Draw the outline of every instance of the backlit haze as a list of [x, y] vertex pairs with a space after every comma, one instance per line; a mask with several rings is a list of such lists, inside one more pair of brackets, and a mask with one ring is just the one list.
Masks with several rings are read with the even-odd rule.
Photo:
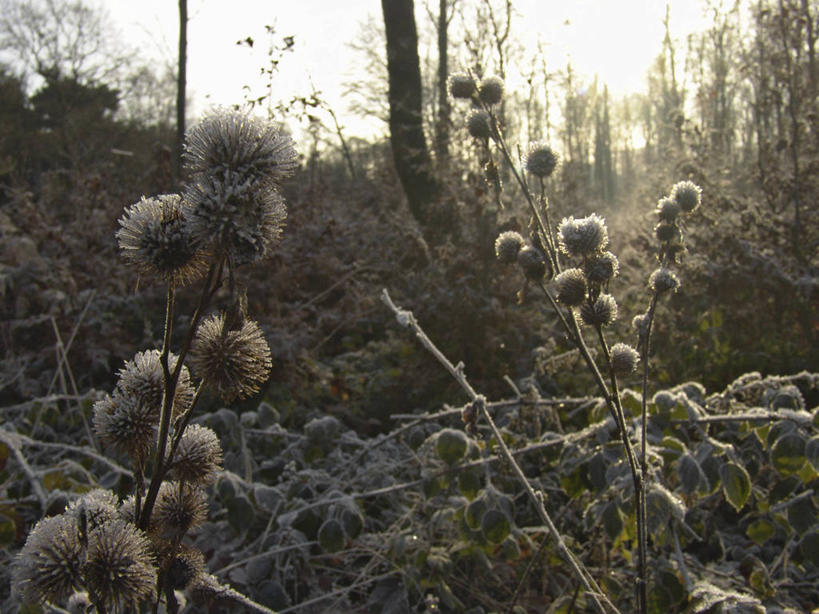
[[[377, 119], [358, 118], [349, 113], [343, 85], [361, 75], [361, 58], [348, 45], [360, 33], [360, 24], [370, 16], [381, 20], [380, 0], [189, 0], [188, 53], [188, 91], [193, 119], [213, 105], [227, 105], [243, 102], [243, 85], [256, 95], [266, 92], [259, 70], [267, 64], [266, 52], [269, 44], [264, 25], [274, 25], [279, 42], [282, 36], [295, 36], [294, 51], [283, 56], [275, 82], [276, 98], [283, 99], [311, 93], [310, 77], [334, 110], [349, 134], [367, 137], [384, 132], [386, 127]], [[574, 0], [568, 3], [545, 0], [515, 0], [512, 33], [528, 50], [542, 43], [549, 71], [563, 70], [570, 59], [580, 79], [588, 81], [597, 75], [613, 97], [644, 90], [646, 71], [661, 50], [666, 3], [661, 0]], [[106, 0], [103, 4], [128, 43], [139, 47], [140, 53], [166, 63], [175, 61], [178, 31], [178, 3], [174, 0]], [[671, 3], [671, 30], [680, 51], [686, 35], [708, 25], [699, 0], [676, 0]], [[431, 28], [424, 0], [415, 0], [418, 29]], [[236, 41], [250, 36], [256, 41], [252, 49], [237, 45]], [[509, 70], [508, 80], [513, 81], [519, 68], [513, 65]], [[436, 14], [438, 1], [426, 0], [432, 12]]]

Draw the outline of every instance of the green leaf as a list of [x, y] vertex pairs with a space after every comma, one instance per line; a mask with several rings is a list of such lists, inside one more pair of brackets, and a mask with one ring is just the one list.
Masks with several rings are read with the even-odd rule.
[[757, 544], [761, 546], [766, 541], [772, 537], [776, 533], [776, 529], [775, 525], [766, 519], [760, 518], [749, 525], [746, 531], [747, 536]]
[[698, 462], [689, 454], [684, 454], [678, 459], [677, 466], [677, 471], [682, 489], [685, 494], [692, 494], [697, 490], [701, 482], [704, 481], [707, 483], [707, 479]]
[[727, 500], [738, 513], [748, 500], [751, 490], [751, 484], [749, 476], [745, 468], [738, 464], [733, 462], [726, 462], [720, 469], [720, 475], [723, 491]]
[[810, 561], [814, 566], [819, 567], [819, 532], [814, 531], [803, 536], [799, 544], [799, 550], [802, 556], [806, 561]]
[[815, 526], [816, 518], [816, 511], [810, 497], [798, 500], [787, 507], [787, 513], [788, 522], [798, 534], [802, 535]]
[[773, 445], [771, 451], [771, 457], [774, 465], [779, 472], [784, 475], [790, 475], [799, 471], [805, 463], [805, 441], [798, 433], [794, 432], [779, 437]]
[[482, 486], [480, 474], [477, 470], [464, 470], [457, 476], [458, 488], [462, 494], [470, 500], [474, 498]]
[[602, 513], [602, 517], [603, 527], [608, 537], [613, 541], [619, 536], [623, 528], [623, 522], [619, 507], [616, 501], [612, 500], [605, 507]]
[[436, 451], [439, 458], [449, 465], [453, 465], [462, 459], [467, 452], [468, 444], [468, 439], [464, 431], [447, 428], [439, 432], [436, 439]]
[[484, 514], [481, 520], [481, 529], [484, 536], [490, 543], [499, 544], [509, 535], [511, 528], [509, 520], [505, 514], [499, 510], [495, 509], [489, 509]]
[[328, 519], [320, 527], [318, 533], [318, 538], [319, 544], [324, 551], [330, 553], [336, 553], [344, 547], [344, 531], [340, 522], [335, 519]]
[[816, 435], [808, 441], [805, 447], [805, 454], [809, 462], [815, 471], [819, 472], [819, 435]]

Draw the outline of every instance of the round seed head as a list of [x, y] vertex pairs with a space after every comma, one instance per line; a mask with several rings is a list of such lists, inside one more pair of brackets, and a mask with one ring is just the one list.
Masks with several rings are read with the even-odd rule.
[[170, 586], [176, 590], [184, 590], [197, 580], [205, 572], [205, 561], [203, 553], [196, 549], [184, 546], [181, 546], [166, 563], [168, 569], [165, 573], [165, 577]]
[[552, 149], [544, 143], [538, 142], [531, 146], [525, 158], [525, 167], [528, 172], [536, 176], [543, 178], [550, 176], [556, 167], [558, 161], [558, 157]]
[[661, 294], [668, 291], [676, 291], [680, 285], [679, 279], [677, 277], [674, 272], [664, 267], [661, 267], [652, 272], [649, 279], [649, 286], [652, 291], [658, 294]]
[[611, 359], [611, 366], [616, 376], [621, 377], [627, 376], [633, 372], [639, 360], [639, 354], [635, 349], [628, 345], [623, 343], [617, 343], [610, 349]]
[[[131, 361], [127, 361], [118, 374], [118, 381], [115, 393], [119, 392], [122, 396], [135, 398], [144, 406], [154, 421], [158, 421], [164, 390], [164, 379], [159, 350], [147, 350], [143, 352], [138, 352]], [[194, 388], [191, 382], [188, 368], [184, 365], [180, 372], [174, 397], [173, 416], [178, 415], [190, 407], [194, 394]], [[178, 357], [171, 353], [168, 359], [169, 367], [171, 371], [175, 369]]]
[[613, 322], [617, 316], [617, 304], [613, 296], [609, 294], [601, 294], [594, 302], [593, 304], [585, 303], [581, 306], [580, 313], [582, 322], [590, 326], [607, 326]]
[[117, 518], [117, 509], [118, 503], [117, 498], [111, 491], [103, 489], [95, 489], [84, 494], [70, 503], [65, 510], [65, 515], [73, 519], [81, 529], [81, 534], [89, 532], [108, 522]]
[[222, 456], [222, 450], [217, 435], [212, 429], [194, 424], [187, 427], [184, 432], [177, 448], [171, 468], [171, 476], [179, 481], [205, 485], [212, 483], [215, 478], [216, 472], [221, 468]]
[[199, 277], [206, 268], [206, 262], [197, 239], [192, 235], [184, 217], [189, 207], [177, 194], [166, 194], [148, 198], [144, 197], [126, 209], [119, 221], [121, 227], [116, 234], [124, 258], [136, 267], [140, 274], [157, 277], [166, 282], [183, 285]]
[[475, 80], [470, 76], [466, 74], [457, 74], [450, 76], [448, 83], [450, 95], [454, 98], [465, 99], [471, 99], [477, 92], [477, 86]]
[[540, 250], [531, 246], [525, 246], [519, 252], [517, 258], [518, 263], [522, 269], [527, 279], [534, 281], [541, 281], [546, 274], [547, 268], [544, 256]]
[[478, 88], [478, 93], [480, 100], [489, 106], [499, 104], [503, 98], [504, 92], [504, 83], [498, 76], [490, 76], [481, 81]]
[[608, 235], [605, 220], [596, 214], [592, 214], [585, 218], [576, 219], [572, 217], [564, 218], [561, 222], [558, 229], [559, 248], [565, 253], [572, 256], [587, 256], [603, 250], [608, 244]]
[[18, 554], [12, 569], [12, 585], [24, 602], [40, 602], [46, 600], [59, 603], [81, 588], [84, 548], [79, 539], [76, 524], [73, 519], [63, 515], [41, 519], [31, 531], [22, 550]]
[[689, 213], [695, 210], [701, 204], [701, 188], [690, 181], [683, 181], [674, 185], [671, 192], [671, 197], [676, 201], [683, 212]]
[[185, 165], [193, 175], [220, 175], [226, 170], [246, 178], [252, 178], [280, 185], [282, 181], [292, 175], [297, 167], [297, 153], [292, 140], [270, 121], [231, 109], [219, 109], [201, 121], [186, 133], [184, 157]]
[[594, 284], [601, 284], [606, 283], [618, 274], [619, 270], [619, 262], [616, 256], [608, 250], [590, 258], [586, 263], [584, 269], [589, 283]]
[[505, 231], [498, 236], [495, 242], [495, 253], [498, 260], [504, 264], [510, 264], [516, 262], [518, 254], [525, 244], [523, 237], [518, 232], [512, 231]]
[[166, 537], [181, 537], [191, 529], [200, 525], [206, 520], [208, 509], [205, 492], [200, 488], [173, 481], [166, 481], [161, 485], [152, 514], [151, 523], [151, 528]]
[[676, 220], [680, 212], [680, 205], [674, 198], [668, 197], [664, 197], [659, 200], [656, 211], [661, 221], [672, 223]]
[[268, 256], [280, 239], [287, 213], [283, 199], [277, 190], [270, 183], [232, 171], [224, 171], [219, 174], [202, 175], [186, 187], [185, 197], [192, 205], [187, 215], [191, 235], [202, 244], [217, 252], [226, 252], [234, 266], [255, 262]]
[[677, 242], [681, 239], [681, 233], [677, 225], [666, 222], [660, 222], [655, 228], [655, 233], [658, 240], [664, 243]]
[[155, 442], [157, 421], [155, 410], [136, 397], [126, 396], [116, 390], [112, 396], [106, 396], [94, 404], [93, 423], [100, 442], [128, 455], [138, 462], [145, 461]]
[[586, 297], [587, 285], [586, 277], [582, 270], [576, 268], [572, 268], [563, 271], [554, 279], [557, 286], [557, 300], [568, 306], [575, 307], [580, 305]]
[[115, 520], [102, 525], [90, 534], [87, 552], [87, 562], [85, 566], [85, 576], [87, 589], [98, 598], [111, 610], [120, 611], [141, 601], [152, 599], [155, 595], [157, 572], [152, 560], [149, 541], [145, 534], [133, 525], [120, 520]]
[[224, 314], [214, 314], [202, 322], [197, 330], [191, 349], [191, 363], [193, 370], [211, 386], [224, 401], [229, 402], [237, 398], [244, 399], [259, 391], [262, 384], [266, 381], [272, 366], [270, 350], [261, 330], [256, 322], [246, 319], [239, 329], [226, 330]]
[[632, 326], [637, 332], [639, 337], [642, 338], [646, 335], [647, 331], [648, 321], [648, 315], [644, 313], [645, 314], [639, 314], [633, 317], [632, 322]]
[[71, 614], [85, 614], [92, 611], [92, 605], [93, 605], [87, 592], [83, 591], [73, 593], [66, 604], [66, 610]]
[[476, 109], [472, 109], [467, 116], [467, 127], [471, 136], [482, 139], [489, 139], [492, 133], [490, 115], [485, 111]]

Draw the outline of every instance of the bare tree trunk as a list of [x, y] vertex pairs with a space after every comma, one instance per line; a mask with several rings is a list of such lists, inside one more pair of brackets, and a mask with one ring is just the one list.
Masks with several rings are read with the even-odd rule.
[[435, 228], [430, 215], [433, 211], [438, 192], [438, 186], [431, 172], [431, 161], [422, 126], [422, 106], [420, 66], [417, 48], [418, 41], [414, 15], [413, 0], [381, 0], [386, 33], [389, 94], [391, 145], [395, 167], [413, 215], [423, 227]]
[[187, 25], [188, 19], [187, 0], [179, 0], [179, 39], [178, 62], [177, 89], [176, 116], [177, 122], [177, 137], [175, 162], [174, 166], [177, 179], [181, 178], [182, 155], [184, 142], [186, 113], [186, 75], [187, 53]]
[[449, 156], [450, 105], [447, 93], [448, 67], [448, 32], [449, 18], [447, 12], [449, 0], [439, 0], [439, 10], [437, 23], [438, 45], [438, 117], [436, 128], [436, 152], [438, 165], [441, 169], [446, 166]]

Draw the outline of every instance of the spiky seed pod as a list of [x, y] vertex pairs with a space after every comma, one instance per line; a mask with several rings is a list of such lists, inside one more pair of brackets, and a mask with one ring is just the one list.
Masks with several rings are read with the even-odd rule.
[[277, 190], [262, 178], [249, 177], [233, 171], [225, 171], [219, 174], [202, 175], [187, 185], [184, 197], [192, 203], [187, 216], [191, 236], [214, 251], [226, 253], [234, 266], [255, 262], [267, 257], [279, 240], [287, 214], [283, 199]]
[[194, 548], [184, 546], [180, 546], [173, 554], [169, 556], [169, 560], [165, 561], [165, 578], [169, 586], [176, 590], [184, 590], [197, 581], [206, 569], [204, 556], [201, 551]]
[[40, 520], [31, 531], [22, 550], [18, 553], [12, 571], [12, 580], [11, 584], [25, 602], [40, 602], [46, 600], [59, 603], [81, 588], [82, 570], [85, 558], [83, 545], [79, 539], [77, 528], [74, 519], [64, 515], [58, 515]]
[[680, 205], [674, 198], [668, 197], [664, 197], [659, 200], [656, 210], [658, 216], [660, 220], [670, 223], [673, 223], [677, 218], [680, 212]]
[[547, 271], [547, 267], [545, 259], [541, 251], [531, 246], [525, 246], [518, 252], [517, 260], [527, 279], [537, 282], [542, 281]]
[[648, 320], [649, 322], [648, 315], [644, 313], [634, 316], [631, 323], [633, 328], [637, 331], [639, 337], [642, 338], [646, 335], [647, 332]]
[[82, 536], [95, 529], [104, 523], [113, 520], [117, 517], [117, 509], [118, 503], [117, 498], [111, 491], [103, 489], [94, 489], [84, 494], [70, 503], [66, 508], [65, 515], [75, 520]]
[[138, 462], [145, 461], [155, 441], [157, 420], [155, 408], [145, 405], [138, 397], [126, 396], [116, 390], [114, 395], [105, 397], [94, 404], [93, 424], [102, 445], [109, 445], [121, 452], [125, 453]]
[[238, 330], [225, 330], [225, 314], [214, 314], [202, 322], [198, 328], [191, 349], [191, 364], [194, 371], [207, 381], [224, 401], [229, 402], [237, 398], [244, 399], [259, 391], [261, 385], [266, 381], [272, 366], [270, 350], [258, 324], [251, 320], [246, 320]]
[[187, 427], [184, 432], [177, 448], [170, 470], [170, 474], [173, 478], [183, 482], [189, 482], [201, 485], [211, 484], [215, 478], [216, 472], [221, 468], [222, 456], [222, 449], [216, 434], [212, 429], [194, 424]]
[[503, 80], [496, 76], [491, 76], [483, 79], [478, 86], [478, 94], [481, 101], [490, 106], [498, 104], [502, 101], [504, 94], [504, 84]]
[[590, 326], [608, 326], [616, 319], [618, 310], [614, 297], [609, 294], [602, 294], [591, 304], [587, 302], [582, 305], [580, 309], [580, 313], [583, 323]]
[[[159, 351], [154, 349], [136, 353], [132, 360], [126, 362], [122, 369], [118, 373], [117, 391], [127, 397], [135, 397], [149, 410], [154, 421], [158, 421], [164, 390], [164, 378]], [[180, 372], [174, 397], [173, 416], [179, 415], [190, 407], [195, 392], [190, 377], [190, 373], [187, 367], [183, 366]], [[175, 369], [178, 357], [171, 353], [168, 360], [170, 371]]]
[[136, 267], [140, 274], [157, 277], [175, 285], [183, 285], [199, 277], [206, 269], [206, 261], [197, 239], [191, 233], [185, 221], [185, 214], [190, 207], [178, 194], [165, 194], [149, 198], [144, 197], [126, 209], [119, 221], [121, 227], [116, 234], [124, 258]]
[[537, 142], [531, 146], [525, 158], [525, 167], [528, 172], [538, 177], [545, 178], [551, 175], [557, 166], [558, 160], [558, 156], [549, 146], [542, 142]]
[[174, 481], [166, 481], [161, 485], [152, 514], [151, 523], [151, 528], [164, 536], [177, 538], [182, 536], [190, 530], [202, 524], [207, 518], [208, 507], [205, 493], [201, 488]]
[[610, 350], [612, 369], [617, 377], [622, 377], [627, 376], [633, 372], [639, 360], [639, 354], [635, 349], [628, 345], [623, 343], [616, 343]]
[[679, 229], [676, 225], [665, 222], [660, 222], [655, 228], [655, 233], [658, 240], [664, 243], [676, 242], [681, 239], [681, 233]]
[[292, 139], [286, 135], [272, 122], [243, 112], [230, 109], [220, 109], [205, 118], [186, 133], [184, 159], [187, 168], [195, 175], [220, 175], [225, 171], [238, 174], [245, 178], [252, 177], [279, 185], [297, 169], [297, 153]]
[[696, 209], [701, 203], [701, 188], [690, 181], [683, 181], [674, 185], [671, 192], [671, 197], [676, 201], [683, 212], [690, 213]]
[[92, 607], [93, 605], [87, 592], [83, 591], [81, 592], [76, 592], [67, 600], [66, 609], [70, 614], [85, 614], [92, 611]]
[[498, 260], [504, 264], [511, 264], [516, 262], [518, 254], [525, 244], [523, 237], [517, 231], [505, 231], [498, 236], [495, 242], [495, 253]]
[[563, 219], [558, 228], [558, 238], [560, 249], [569, 256], [589, 256], [604, 249], [608, 244], [608, 234], [605, 220], [596, 214], [591, 214], [585, 218], [575, 219], [571, 217]]
[[492, 136], [491, 120], [489, 114], [485, 111], [477, 109], [473, 109], [468, 113], [466, 121], [468, 130], [471, 136], [481, 139], [488, 139]]
[[557, 300], [568, 306], [575, 307], [580, 305], [586, 299], [587, 284], [587, 280], [583, 271], [577, 268], [573, 268], [562, 271], [555, 279], [557, 287]]
[[477, 94], [477, 86], [474, 78], [466, 74], [457, 74], [450, 76], [448, 82], [449, 94], [454, 98], [465, 99], [470, 99]]
[[145, 534], [133, 525], [119, 520], [103, 524], [90, 534], [85, 569], [85, 579], [88, 590], [110, 610], [120, 611], [139, 602], [155, 597], [156, 569], [150, 553], [150, 544]]
[[608, 250], [602, 253], [591, 257], [585, 264], [584, 269], [586, 276], [590, 284], [603, 284], [609, 281], [619, 273], [619, 262], [616, 256]]
[[652, 291], [658, 294], [661, 294], [668, 291], [675, 291], [679, 288], [680, 284], [679, 280], [674, 272], [665, 267], [661, 267], [652, 272], [649, 279], [649, 286]]

